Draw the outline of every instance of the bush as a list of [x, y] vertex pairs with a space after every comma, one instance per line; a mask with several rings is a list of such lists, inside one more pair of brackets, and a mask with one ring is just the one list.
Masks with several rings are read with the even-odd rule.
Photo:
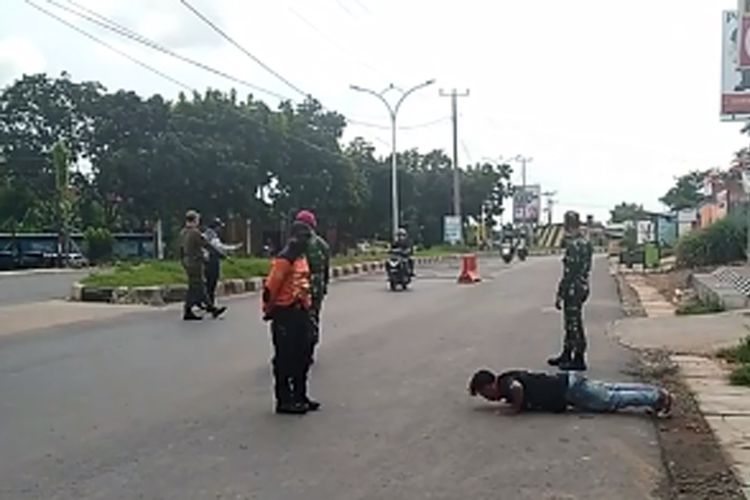
[[743, 259], [745, 254], [746, 238], [746, 226], [739, 218], [725, 218], [701, 230], [686, 235], [679, 240], [676, 250], [677, 262], [678, 267], [696, 267], [725, 264]]
[[729, 377], [732, 385], [750, 386], [750, 365], [744, 364], [732, 370]]
[[718, 357], [727, 361], [734, 363], [743, 363], [745, 364], [750, 363], [750, 336], [747, 336], [742, 340], [738, 346], [722, 349], [717, 354]]
[[692, 315], [711, 314], [726, 311], [722, 304], [716, 301], [704, 301], [696, 297], [678, 307], [676, 311], [676, 315]]
[[89, 227], [84, 234], [86, 255], [90, 262], [97, 263], [107, 262], [111, 260], [113, 255], [114, 239], [109, 230], [105, 228], [97, 228]]

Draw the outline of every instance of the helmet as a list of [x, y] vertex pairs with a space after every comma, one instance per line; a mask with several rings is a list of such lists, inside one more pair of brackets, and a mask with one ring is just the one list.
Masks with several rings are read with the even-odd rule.
[[397, 236], [401, 238], [405, 238], [407, 236], [407, 232], [406, 229], [402, 228], [399, 228], [397, 232]]
[[302, 210], [298, 212], [295, 218], [295, 221], [302, 222], [306, 224], [312, 228], [316, 228], [317, 224], [316, 216], [312, 211], [306, 210]]

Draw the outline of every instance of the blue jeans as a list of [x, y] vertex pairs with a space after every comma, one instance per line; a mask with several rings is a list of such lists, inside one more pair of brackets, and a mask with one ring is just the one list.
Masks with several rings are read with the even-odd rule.
[[661, 391], [657, 386], [639, 383], [608, 383], [591, 380], [577, 372], [569, 372], [567, 397], [568, 403], [577, 409], [590, 412], [612, 412], [629, 407], [646, 407], [657, 410], [661, 401]]

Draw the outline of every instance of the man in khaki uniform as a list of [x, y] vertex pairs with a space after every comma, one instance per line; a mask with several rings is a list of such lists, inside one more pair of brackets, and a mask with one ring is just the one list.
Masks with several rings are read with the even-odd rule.
[[226, 307], [217, 307], [209, 303], [204, 284], [204, 250], [210, 246], [209, 242], [205, 239], [199, 228], [200, 222], [200, 215], [195, 210], [189, 210], [186, 214], [184, 227], [181, 232], [181, 261], [188, 280], [188, 289], [185, 301], [183, 319], [188, 321], [195, 320], [201, 320], [202, 316], [195, 314], [193, 308], [197, 306], [208, 311], [216, 318], [226, 311]]

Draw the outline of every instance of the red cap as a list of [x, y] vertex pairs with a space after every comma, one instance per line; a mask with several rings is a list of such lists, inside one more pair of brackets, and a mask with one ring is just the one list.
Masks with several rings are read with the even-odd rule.
[[295, 220], [302, 222], [308, 225], [312, 228], [315, 228], [317, 225], [317, 221], [314, 213], [308, 210], [301, 210], [296, 216]]

